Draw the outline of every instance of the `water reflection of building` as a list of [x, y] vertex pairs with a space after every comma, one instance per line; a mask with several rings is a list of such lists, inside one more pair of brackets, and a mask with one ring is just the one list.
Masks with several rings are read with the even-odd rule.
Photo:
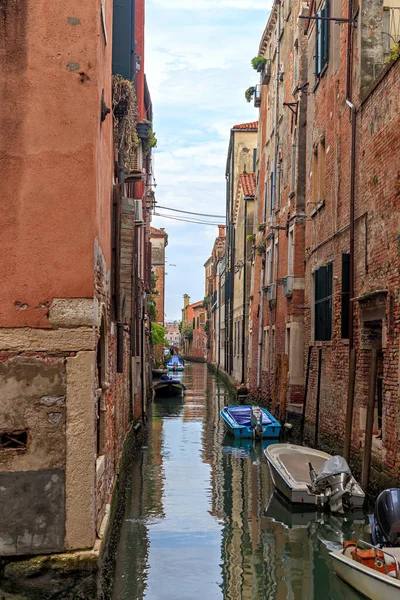
[[[185, 370], [185, 383], [188, 389], [185, 396], [185, 400], [183, 416], [184, 422], [203, 421], [205, 416], [205, 394], [207, 387], [207, 378], [208, 372], [203, 363], [192, 363], [189, 370]], [[186, 377], [190, 377], [190, 379], [186, 380]]]
[[338, 600], [343, 597], [335, 591], [334, 580], [329, 555], [331, 544], [340, 545], [343, 540], [358, 537], [355, 531], [363, 521], [347, 522], [341, 518], [330, 516], [321, 517], [314, 513], [300, 514], [297, 519], [290, 506], [286, 517], [279, 505], [272, 504], [271, 510], [264, 512], [272, 494], [272, 485], [262, 453], [261, 443], [245, 442], [239, 444], [225, 437], [221, 471], [216, 468], [211, 473], [216, 474], [213, 486], [220, 487], [219, 491], [212, 489], [217, 498], [223, 496], [223, 516], [220, 510], [214, 514], [224, 518], [221, 546], [222, 582], [223, 598], [227, 600], [258, 599], [275, 600]]

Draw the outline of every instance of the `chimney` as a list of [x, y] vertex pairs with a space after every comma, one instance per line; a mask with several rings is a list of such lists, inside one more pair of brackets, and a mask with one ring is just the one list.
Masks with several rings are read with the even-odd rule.
[[224, 225], [218, 225], [219, 233], [219, 237], [225, 238], [226, 236], [226, 226]]
[[190, 303], [190, 296], [186, 294], [185, 293], [183, 297], [184, 299], [184, 308], [186, 308]]

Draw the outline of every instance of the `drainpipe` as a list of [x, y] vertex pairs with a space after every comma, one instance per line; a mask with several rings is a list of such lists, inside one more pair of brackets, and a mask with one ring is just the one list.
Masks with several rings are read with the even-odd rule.
[[[355, 356], [351, 359], [353, 353], [354, 343], [354, 252], [355, 245], [354, 240], [355, 216], [355, 176], [356, 128], [356, 108], [351, 99], [351, 81], [353, 53], [353, 45], [352, 41], [353, 25], [351, 21], [353, 17], [353, 0], [349, 0], [348, 5], [347, 50], [346, 75], [346, 103], [349, 107], [351, 112], [351, 135], [350, 158], [350, 235], [349, 262], [350, 278], [349, 287], [350, 295], [349, 318], [349, 348], [350, 352], [349, 369], [349, 378], [350, 374], [351, 361], [355, 362]], [[354, 376], [353, 379], [353, 385], [349, 385], [347, 403], [345, 432], [344, 451], [344, 458], [348, 461], [350, 456], [354, 399]]]
[[275, 95], [274, 118], [274, 149], [273, 172], [273, 190], [271, 190], [271, 196], [274, 201], [274, 211], [277, 204], [277, 188], [276, 183], [278, 159], [278, 130], [277, 132], [279, 113], [279, 88], [280, 66], [280, 47], [281, 25], [280, 21], [281, 15], [281, 4], [280, 0], [277, 0], [277, 20], [276, 43], [276, 62], [275, 85]]

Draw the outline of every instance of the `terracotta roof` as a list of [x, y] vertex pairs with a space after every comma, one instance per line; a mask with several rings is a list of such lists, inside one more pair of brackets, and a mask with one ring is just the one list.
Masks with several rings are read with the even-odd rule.
[[240, 130], [247, 130], [258, 131], [258, 121], [254, 121], [256, 122], [245, 123], [234, 125], [232, 129], [235, 130], [239, 129]]
[[150, 234], [162, 235], [167, 236], [167, 234], [165, 230], [163, 229], [158, 229], [152, 226], [150, 226]]
[[245, 172], [240, 175], [240, 184], [245, 196], [255, 197], [256, 189], [256, 178], [254, 172], [249, 173]]

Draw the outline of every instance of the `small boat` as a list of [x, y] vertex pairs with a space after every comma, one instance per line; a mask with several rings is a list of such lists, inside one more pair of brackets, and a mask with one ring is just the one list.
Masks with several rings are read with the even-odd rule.
[[310, 448], [289, 444], [277, 444], [267, 448], [265, 452], [274, 486], [284, 497], [294, 504], [306, 504], [330, 508], [331, 512], [343, 513], [345, 509], [361, 508], [364, 502], [365, 495], [362, 489], [352, 475], [349, 467], [345, 459], [339, 456], [332, 456], [324, 452]]
[[182, 361], [178, 356], [175, 355], [171, 357], [172, 358], [168, 361], [167, 366], [168, 370], [173, 371], [183, 371], [184, 367], [184, 365]]
[[374, 514], [369, 517], [371, 528], [372, 545], [362, 540], [345, 542], [342, 549], [330, 553], [335, 573], [347, 583], [370, 600], [399, 600], [400, 594], [400, 489], [395, 488], [383, 491], [377, 498]]
[[153, 391], [155, 396], [161, 397], [176, 396], [184, 394], [186, 387], [179, 379], [170, 377], [164, 373], [158, 382], [153, 385]]
[[220, 414], [227, 426], [229, 432], [236, 438], [278, 438], [280, 434], [281, 425], [266, 409], [255, 406], [247, 405], [240, 405], [238, 406], [229, 406], [221, 410]]

